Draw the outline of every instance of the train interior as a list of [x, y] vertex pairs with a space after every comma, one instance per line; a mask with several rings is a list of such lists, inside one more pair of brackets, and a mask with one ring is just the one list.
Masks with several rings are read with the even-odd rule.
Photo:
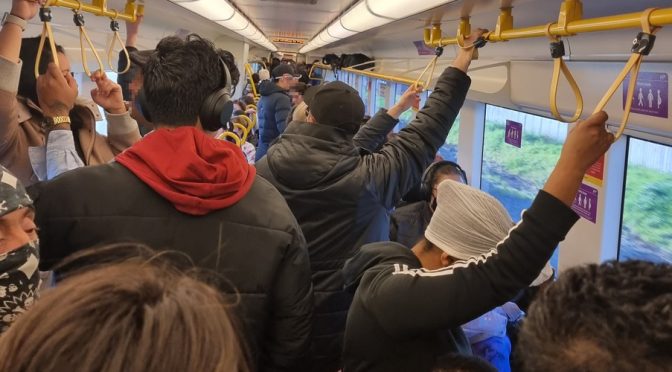
[[[283, 58], [309, 63], [318, 60], [310, 74], [321, 82], [340, 80], [356, 88], [364, 100], [368, 116], [393, 104], [433, 59], [437, 39], [449, 39], [467, 27], [487, 29], [503, 36], [509, 29], [534, 29], [553, 23], [558, 28], [563, 17], [570, 17], [569, 22], [602, 20], [602, 24], [563, 36], [566, 54], [564, 58], [578, 85], [584, 101], [583, 118], [590, 114], [631, 56], [631, 45], [641, 28], [639, 18], [646, 9], [657, 8], [650, 20], [670, 23], [670, 1], [662, 0], [565, 1], [561, 0], [496, 0], [418, 1], [416, 10], [401, 1], [303, 0], [236, 0], [227, 2], [212, 0], [181, 1], [144, 0], [144, 18], [138, 41], [138, 49], [152, 49], [163, 36], [197, 33], [234, 54], [240, 71], [248, 71], [237, 88], [237, 97], [249, 86], [249, 73], [261, 69], [261, 60], [282, 53]], [[615, 143], [593, 174], [587, 175], [575, 206], [582, 218], [559, 248], [552, 264], [560, 271], [582, 263], [635, 258], [672, 263], [672, 133], [669, 109], [671, 103], [669, 81], [672, 69], [672, 27], [661, 27], [653, 51], [644, 59], [633, 98], [633, 107], [623, 137]], [[537, 33], [532, 37], [490, 42], [479, 50], [479, 57], [470, 68], [472, 83], [468, 98], [439, 155], [444, 159], [457, 161], [466, 171], [470, 184], [495, 196], [504, 204], [515, 222], [548, 176], [558, 158], [562, 144], [572, 125], [555, 120], [550, 110], [549, 93], [554, 66], [549, 50], [549, 36]], [[72, 7], [54, 6], [52, 23], [56, 42], [65, 46], [82, 92], [89, 91], [91, 83], [84, 77], [78, 29], [72, 22]], [[85, 13], [86, 27], [95, 48], [105, 61], [112, 38], [108, 17]], [[375, 61], [375, 67], [334, 69], [320, 62], [325, 55], [362, 53]], [[611, 130], [618, 128], [624, 115], [627, 80], [606, 106]], [[575, 112], [576, 100], [566, 79], [560, 78], [557, 101], [559, 113], [568, 118]], [[427, 89], [422, 96], [424, 101], [438, 75], [450, 64], [460, 47], [453, 42], [445, 44]], [[31, 22], [25, 35], [39, 35], [43, 25], [37, 18]], [[395, 132], [413, 120], [414, 111], [404, 113]], [[123, 0], [108, 0], [107, 9], [124, 9]], [[425, 29], [434, 38], [434, 45], [426, 45]], [[89, 54], [87, 64], [96, 69], [96, 60]], [[117, 74], [104, 62], [110, 78]], [[217, 20], [232, 11], [229, 21]], [[98, 122], [99, 131], [105, 131], [105, 122]], [[116, 52], [109, 56], [116, 67]], [[571, 6], [582, 6], [582, 11], [572, 10]], [[3, 0], [6, 9], [11, 1]], [[121, 40], [125, 31], [122, 21]]]

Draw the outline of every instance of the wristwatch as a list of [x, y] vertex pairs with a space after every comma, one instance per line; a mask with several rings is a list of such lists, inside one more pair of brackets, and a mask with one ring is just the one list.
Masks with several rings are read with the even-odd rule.
[[13, 15], [8, 12], [5, 12], [2, 19], [1, 25], [3, 26], [7, 23], [12, 23], [19, 26], [22, 30], [23, 31], [25, 31], [27, 25], [27, 21], [17, 16]]
[[54, 117], [44, 117], [43, 124], [46, 129], [48, 129], [61, 125], [67, 124], [71, 124], [71, 121], [69, 116], [58, 116]]

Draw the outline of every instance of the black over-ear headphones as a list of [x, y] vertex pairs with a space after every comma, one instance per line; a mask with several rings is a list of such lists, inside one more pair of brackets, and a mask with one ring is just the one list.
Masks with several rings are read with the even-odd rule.
[[422, 200], [426, 200], [429, 201], [431, 197], [433, 185], [432, 184], [435, 174], [440, 168], [447, 167], [451, 167], [457, 170], [463, 180], [465, 184], [469, 185], [468, 184], [466, 173], [457, 163], [451, 161], [443, 161], [439, 161], [432, 164], [426, 169], [422, 176], [420, 187], [420, 195], [422, 196]]
[[[211, 131], [217, 131], [230, 119], [233, 112], [233, 102], [231, 99], [231, 76], [228, 68], [222, 59], [218, 58], [222, 68], [223, 88], [219, 89], [207, 96], [201, 107], [199, 115], [201, 124], [204, 130]], [[144, 90], [140, 89], [136, 98], [137, 103], [136, 107], [147, 121], [152, 122], [151, 115]]]

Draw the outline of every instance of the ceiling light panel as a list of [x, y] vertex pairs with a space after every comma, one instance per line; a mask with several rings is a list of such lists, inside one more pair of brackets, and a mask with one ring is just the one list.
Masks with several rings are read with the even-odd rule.
[[382, 18], [374, 15], [367, 9], [366, 2], [362, 1], [343, 15], [340, 21], [343, 27], [348, 30], [358, 32], [362, 32], [385, 24], [390, 22], [390, 19]]
[[272, 51], [277, 51], [277, 48], [250, 22], [246, 16], [239, 12], [228, 2], [224, 0], [203, 0], [191, 1], [171, 0], [172, 2], [205, 18], [211, 20], [264, 47]]
[[419, 1], [397, 0], [365, 0], [368, 4], [369, 9], [374, 13], [381, 16], [397, 19], [405, 18], [414, 14], [420, 13], [438, 6], [450, 3], [456, 0], [423, 0]]

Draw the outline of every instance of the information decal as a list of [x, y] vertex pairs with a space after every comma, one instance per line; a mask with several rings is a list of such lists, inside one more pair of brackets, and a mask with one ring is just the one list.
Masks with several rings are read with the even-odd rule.
[[522, 124], [511, 120], [507, 120], [505, 128], [505, 142], [511, 145], [516, 147], [521, 148], [522, 144]]
[[572, 208], [578, 215], [595, 224], [597, 219], [598, 197], [598, 190], [590, 186], [583, 184], [581, 184], [580, 188], [575, 198]]
[[[669, 118], [669, 81], [667, 73], [651, 72], [640, 72], [637, 81], [633, 98], [631, 112], [656, 117], [665, 118]], [[625, 107], [627, 96], [627, 92], [630, 76], [623, 82], [623, 107]]]

